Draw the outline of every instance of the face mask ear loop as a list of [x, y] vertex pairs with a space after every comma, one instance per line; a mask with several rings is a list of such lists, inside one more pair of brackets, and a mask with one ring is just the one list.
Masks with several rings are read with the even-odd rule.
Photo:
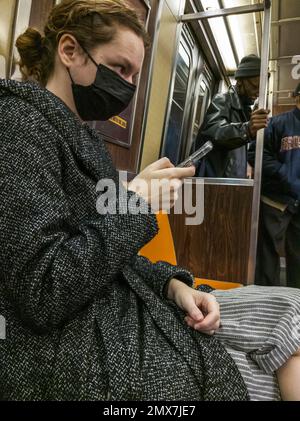
[[84, 46], [83, 48], [83, 46], [79, 44], [82, 49], [87, 55], [92, 62], [94, 63], [97, 68], [99, 67], [97, 66], [99, 66], [93, 58], [85, 48]]
[[71, 75], [70, 70], [67, 66], [67, 71], [73, 84], [74, 84], [74, 81]]
[[[82, 49], [87, 55], [92, 62], [96, 65], [97, 68], [98, 66], [98, 65], [92, 57], [88, 52], [83, 46], [79, 44]], [[71, 80], [73, 84], [75, 84], [70, 72], [70, 70], [67, 66], [67, 70]]]

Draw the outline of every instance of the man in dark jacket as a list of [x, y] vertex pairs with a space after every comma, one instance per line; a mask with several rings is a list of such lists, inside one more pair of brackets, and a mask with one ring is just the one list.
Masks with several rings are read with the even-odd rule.
[[210, 177], [239, 178], [245, 178], [247, 175], [247, 146], [250, 141], [255, 139], [257, 131], [262, 128], [266, 127], [268, 111], [261, 109], [252, 112], [250, 107], [258, 96], [259, 92], [260, 71], [261, 63], [260, 58], [254, 55], [250, 55], [243, 58], [240, 63], [236, 72], [235, 77], [237, 81], [236, 86], [231, 86], [227, 93], [218, 94], [214, 97], [208, 110], [195, 142], [195, 150], [199, 149], [207, 140], [212, 141], [214, 146], [212, 151], [198, 167], [196, 175], [200, 176]]
[[[256, 276], [256, 283], [262, 285], [280, 285], [280, 256], [285, 252], [287, 268], [287, 286], [300, 288], [300, 214], [299, 210], [300, 196], [300, 82], [292, 95], [296, 98], [296, 108], [291, 111], [278, 115], [272, 118], [265, 133], [262, 188], [260, 231], [258, 246]], [[254, 160], [255, 145], [251, 145], [249, 152], [249, 161], [253, 166]]]

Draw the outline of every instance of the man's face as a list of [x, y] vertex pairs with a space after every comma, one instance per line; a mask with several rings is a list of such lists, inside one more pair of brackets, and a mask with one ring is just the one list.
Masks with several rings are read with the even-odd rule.
[[257, 77], [247, 78], [241, 79], [240, 88], [240, 92], [241, 94], [246, 96], [254, 101], [258, 98], [259, 94], [259, 90], [260, 78], [258, 75]]

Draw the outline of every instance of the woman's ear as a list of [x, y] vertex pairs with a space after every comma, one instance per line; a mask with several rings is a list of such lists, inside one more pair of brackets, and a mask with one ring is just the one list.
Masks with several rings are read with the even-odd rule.
[[83, 51], [79, 45], [77, 41], [72, 35], [68, 34], [64, 34], [61, 38], [59, 42], [58, 49], [58, 55], [63, 65], [68, 68], [72, 65], [79, 65], [83, 64], [85, 60], [84, 57]]

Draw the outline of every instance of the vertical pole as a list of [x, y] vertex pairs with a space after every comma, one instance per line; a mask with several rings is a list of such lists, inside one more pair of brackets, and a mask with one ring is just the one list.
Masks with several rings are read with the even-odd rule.
[[[255, 167], [254, 184], [252, 204], [251, 229], [250, 244], [248, 264], [247, 285], [254, 283], [255, 277], [256, 257], [258, 233], [261, 189], [263, 155], [264, 129], [260, 129], [257, 134], [256, 145]], [[266, 108], [267, 102], [268, 70], [271, 26], [271, 0], [265, 0], [263, 32], [262, 42], [261, 61], [260, 86], [259, 95], [259, 108]]]

